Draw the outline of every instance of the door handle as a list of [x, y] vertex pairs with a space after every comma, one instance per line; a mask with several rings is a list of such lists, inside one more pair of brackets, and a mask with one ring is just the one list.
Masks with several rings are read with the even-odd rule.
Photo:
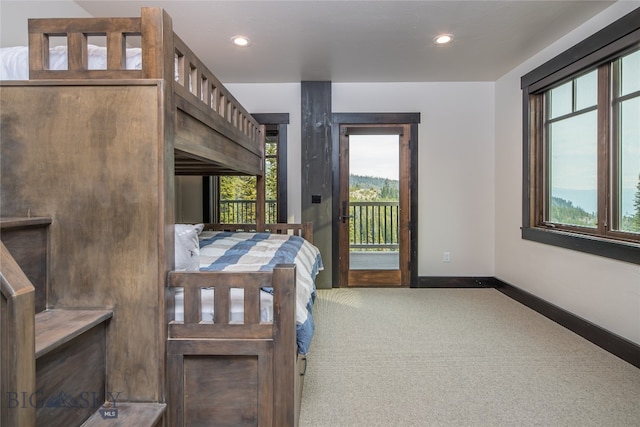
[[340, 217], [341, 222], [345, 224], [348, 219], [353, 218], [353, 215], [347, 215], [347, 203], [348, 202], [344, 201], [342, 203], [342, 214]]

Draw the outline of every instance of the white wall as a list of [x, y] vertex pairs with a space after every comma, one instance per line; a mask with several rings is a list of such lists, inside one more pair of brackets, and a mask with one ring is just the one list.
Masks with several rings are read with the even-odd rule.
[[524, 240], [520, 238], [522, 182], [522, 130], [520, 77], [560, 53], [634, 9], [640, 6], [638, 1], [618, 2], [588, 22], [505, 75], [496, 82], [496, 104], [495, 127], [496, 131], [495, 184], [496, 277], [552, 303], [608, 330], [636, 343], [640, 343], [640, 266]]
[[28, 33], [27, 20], [30, 18], [60, 18], [83, 17], [91, 17], [88, 13], [73, 1], [27, 1], [23, 0], [17, 1], [10, 1], [2, 0], [0, 3], [0, 47], [24, 46], [28, 45]]
[[287, 164], [288, 180], [287, 184], [288, 196], [287, 200], [288, 208], [288, 223], [298, 223], [302, 221], [301, 214], [301, 103], [301, 83], [286, 83], [284, 84], [224, 84], [227, 88], [240, 103], [252, 114], [265, 113], [288, 113], [290, 121], [287, 131]]
[[[493, 204], [494, 158], [493, 145], [494, 83], [333, 83], [332, 108], [334, 113], [367, 112], [417, 112], [422, 114], [418, 132], [418, 198], [413, 201], [418, 203], [418, 276], [494, 276], [494, 217]], [[451, 252], [451, 262], [443, 263], [443, 251]]]
[[[417, 198], [418, 208], [418, 274], [422, 276], [494, 276], [494, 154], [493, 150], [494, 132], [494, 83], [333, 83], [332, 88], [332, 108], [334, 112], [421, 112], [421, 123], [419, 127], [419, 193]], [[288, 137], [289, 209], [292, 220], [300, 220], [300, 84], [234, 84], [227, 87], [250, 112], [290, 112], [290, 123]], [[442, 262], [443, 251], [451, 252], [451, 263]]]

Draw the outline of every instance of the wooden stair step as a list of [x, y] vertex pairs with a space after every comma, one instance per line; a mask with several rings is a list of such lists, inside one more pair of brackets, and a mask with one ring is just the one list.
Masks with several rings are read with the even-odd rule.
[[128, 427], [132, 426], [141, 427], [151, 427], [156, 426], [161, 419], [166, 409], [166, 404], [141, 402], [118, 402], [114, 405], [108, 403], [97, 411], [86, 421], [82, 425], [82, 427]]
[[75, 338], [97, 325], [111, 318], [114, 313], [110, 310], [84, 309], [51, 309], [36, 314], [35, 319], [35, 345], [36, 359], [50, 352]]
[[49, 227], [52, 222], [50, 217], [0, 217], [0, 238], [15, 260], [35, 288], [35, 312], [37, 313], [45, 310], [47, 301], [48, 275], [49, 256], [48, 251]]
[[46, 225], [50, 225], [52, 221], [50, 217], [0, 217], [0, 229], [8, 229], [19, 228], [36, 227]]

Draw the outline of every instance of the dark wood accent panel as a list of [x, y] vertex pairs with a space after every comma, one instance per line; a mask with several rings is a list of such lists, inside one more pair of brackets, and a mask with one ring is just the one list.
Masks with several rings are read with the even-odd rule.
[[100, 324], [37, 360], [36, 365], [36, 425], [41, 426], [54, 427], [58, 426], [65, 427], [78, 425], [90, 417], [105, 401], [106, 343], [106, 324]]
[[4, 218], [0, 220], [0, 238], [25, 274], [35, 288], [35, 312], [40, 312], [46, 309], [48, 286], [48, 227], [51, 222], [51, 218], [27, 218], [23, 220]]
[[[332, 149], [331, 138], [332, 134], [331, 105], [331, 82], [325, 81], [302, 81], [301, 86], [301, 114], [302, 118], [301, 129], [302, 174], [301, 191], [302, 221], [314, 223], [316, 244], [323, 255], [324, 269], [323, 273], [318, 276], [316, 286], [320, 288], [330, 288], [332, 284], [332, 272], [333, 268], [332, 255], [332, 205], [333, 169], [336, 164], [332, 164]], [[322, 199], [321, 203], [312, 203], [312, 195], [319, 195]]]
[[508, 296], [561, 325], [618, 357], [639, 368], [640, 368], [640, 345], [634, 343], [609, 331], [605, 330], [598, 326], [559, 307], [521, 289], [505, 282], [499, 279], [494, 278], [494, 285], [496, 289]]

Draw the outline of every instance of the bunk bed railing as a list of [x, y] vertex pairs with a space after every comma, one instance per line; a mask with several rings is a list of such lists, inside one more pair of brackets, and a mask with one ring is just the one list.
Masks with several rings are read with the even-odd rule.
[[[169, 323], [169, 338], [178, 339], [184, 338], [195, 339], [201, 338], [230, 339], [258, 339], [269, 340], [274, 339], [281, 328], [280, 319], [295, 319], [295, 266], [279, 265], [274, 268], [273, 272], [199, 272], [170, 271], [168, 285], [173, 299], [177, 288], [182, 288], [184, 293], [183, 307], [184, 321], [173, 321]], [[242, 289], [244, 294], [244, 318], [241, 322], [231, 320], [231, 302], [230, 293], [231, 289]], [[261, 316], [261, 302], [260, 293], [263, 288], [273, 288], [273, 321], [262, 321]], [[201, 289], [214, 289], [213, 303], [214, 309], [213, 321], [202, 321], [201, 316], [202, 308]]]
[[[227, 122], [225, 127], [231, 126], [233, 133], [225, 136], [238, 141], [241, 146], [263, 157], [261, 140], [260, 125], [244, 108], [180, 38], [174, 34], [175, 65], [176, 73], [174, 84], [174, 92], [185, 102], [176, 101], [178, 107], [186, 111], [191, 115], [213, 125], [221, 121]], [[196, 103], [191, 103], [192, 97], [200, 101]], [[197, 111], [193, 110], [193, 105], [197, 106]], [[247, 140], [252, 142], [242, 142]]]
[[[94, 18], [56, 18], [52, 19], [29, 19], [29, 76], [30, 80], [53, 79], [142, 79], [142, 70], [126, 69], [126, 49], [128, 45], [128, 40], [141, 36], [141, 18], [112, 18], [108, 19]], [[88, 46], [90, 37], [98, 37], [105, 40], [107, 54], [106, 69], [88, 69]], [[66, 70], [53, 70], [50, 66], [50, 47], [52, 39], [56, 39], [63, 46], [66, 39], [68, 66]]]
[[35, 424], [35, 406], [30, 400], [36, 391], [35, 378], [35, 289], [4, 244], [0, 241], [0, 307], [0, 388], [2, 399], [0, 406], [0, 425], [30, 426]]
[[[263, 156], [260, 126], [214, 75], [174, 32], [168, 30], [172, 26], [169, 16], [160, 8], [142, 8], [141, 17], [125, 18], [73, 18], [29, 19], [29, 79], [33, 80], [146, 79], [171, 78], [177, 97], [176, 106], [217, 129], [221, 129], [224, 136], [239, 143], [243, 147], [259, 156]], [[89, 46], [91, 40], [99, 40], [106, 49], [106, 69], [89, 69]], [[66, 44], [67, 70], [55, 70], [50, 67], [50, 47], [54, 44]], [[127, 69], [126, 55], [129, 48], [141, 48], [141, 69]]]
[[294, 224], [284, 223], [262, 224], [237, 224], [231, 223], [227, 224], [213, 223], [204, 224], [204, 230], [234, 232], [269, 232], [277, 234], [293, 235], [302, 237], [311, 243], [313, 243], [313, 222], [306, 222], [304, 223]]

